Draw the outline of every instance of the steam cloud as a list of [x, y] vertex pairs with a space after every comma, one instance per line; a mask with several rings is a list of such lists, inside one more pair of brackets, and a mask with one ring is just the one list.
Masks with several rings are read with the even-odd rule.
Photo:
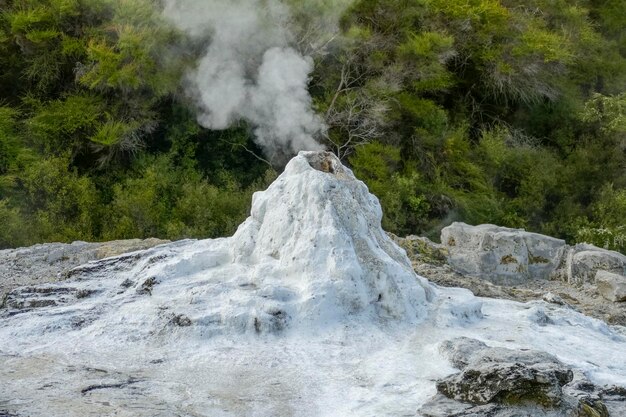
[[308, 81], [313, 68], [312, 58], [301, 55], [294, 47], [294, 35], [289, 28], [291, 16], [289, 8], [278, 0], [166, 0], [164, 15], [194, 40], [209, 39], [207, 48], [196, 69], [187, 76], [187, 91], [197, 102], [200, 112], [197, 119], [205, 127], [218, 130], [225, 129], [241, 119], [247, 121], [253, 126], [257, 143], [271, 160], [281, 159], [301, 150], [319, 150], [324, 147], [314, 138], [325, 130], [324, 121], [312, 110], [312, 99], [308, 92]]

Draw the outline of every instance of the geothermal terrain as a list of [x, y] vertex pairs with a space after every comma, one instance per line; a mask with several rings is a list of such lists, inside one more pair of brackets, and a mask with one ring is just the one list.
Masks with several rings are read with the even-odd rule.
[[[554, 295], [521, 303], [513, 300], [479, 297], [466, 289], [440, 286], [415, 273], [408, 255], [381, 229], [381, 208], [376, 198], [331, 153], [301, 152], [267, 190], [254, 195], [250, 216], [232, 237], [217, 240], [137, 243], [140, 250], [98, 260], [94, 246], [83, 264], [44, 284], [35, 280], [6, 293], [0, 313], [0, 416], [486, 416], [626, 416], [626, 331], [623, 326], [606, 324], [601, 313], [590, 316]], [[506, 277], [514, 280], [522, 261], [506, 262]], [[425, 269], [440, 281], [441, 269]], [[473, 260], [474, 275], [480, 275], [479, 260]], [[68, 257], [59, 256], [49, 262], [68, 262]], [[545, 266], [558, 269], [545, 254]], [[558, 244], [543, 249], [561, 253]], [[4, 251], [5, 259], [16, 252]]]

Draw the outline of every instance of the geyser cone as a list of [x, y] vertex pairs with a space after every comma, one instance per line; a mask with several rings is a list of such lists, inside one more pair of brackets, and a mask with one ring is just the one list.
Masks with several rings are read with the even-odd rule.
[[414, 319], [419, 317], [428, 295], [428, 285], [417, 278], [405, 253], [393, 243], [381, 228], [382, 210], [376, 197], [369, 193], [365, 184], [357, 179], [331, 152], [302, 152], [288, 163], [283, 174], [265, 191], [254, 194], [251, 215], [241, 226], [233, 238], [233, 256], [235, 261], [250, 265], [265, 265], [254, 270], [252, 278], [256, 282], [286, 286], [298, 292], [298, 301], [294, 307], [294, 315], [329, 318], [333, 316], [368, 311], [380, 317]]
[[72, 271], [75, 280], [49, 286], [44, 290], [16, 290], [9, 298], [11, 319], [22, 342], [34, 335], [71, 332], [78, 337], [117, 337], [120, 341], [141, 338], [166, 337], [182, 332], [203, 337], [240, 332], [275, 333], [305, 323], [307, 327], [339, 323], [357, 319], [362, 322], [415, 321], [424, 316], [430, 288], [426, 281], [416, 276], [405, 253], [390, 240], [381, 228], [381, 208], [377, 200], [333, 154], [322, 152], [302, 152], [289, 162], [283, 174], [265, 191], [254, 194], [251, 215], [231, 238], [173, 243], [142, 252], [89, 264]]

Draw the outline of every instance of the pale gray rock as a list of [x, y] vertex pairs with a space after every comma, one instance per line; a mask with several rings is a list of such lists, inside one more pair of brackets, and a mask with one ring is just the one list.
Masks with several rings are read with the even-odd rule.
[[448, 250], [448, 262], [457, 272], [481, 277], [499, 284], [516, 284], [532, 279], [548, 279], [559, 264], [566, 246], [565, 241], [547, 236], [529, 232], [519, 229], [511, 229], [488, 224], [476, 226], [472, 226], [457, 222], [443, 229], [441, 235], [441, 240]]
[[[568, 282], [566, 276], [560, 277], [554, 273], [550, 280], [542, 279], [532, 279], [511, 285], [501, 285], [493, 283], [479, 276], [468, 275], [459, 273], [446, 263], [447, 249], [440, 250], [440, 246], [422, 248], [421, 241], [411, 236], [404, 239], [391, 234], [392, 239], [407, 252], [416, 273], [443, 287], [460, 287], [468, 289], [478, 296], [513, 300], [523, 302], [542, 300], [555, 306], [570, 308], [613, 325], [626, 326], [626, 303], [607, 303], [597, 290], [595, 284], [573, 285]], [[446, 254], [443, 261], [436, 259], [430, 254], [433, 248], [440, 254]], [[559, 272], [565, 273], [564, 266]]]
[[7, 293], [18, 287], [25, 286], [32, 286], [61, 281], [66, 278], [70, 270], [76, 267], [92, 261], [150, 248], [168, 242], [163, 240], [155, 239], [133, 239], [98, 243], [90, 243], [78, 241], [70, 244], [55, 243], [41, 244], [23, 248], [0, 250], [0, 301], [4, 300]]
[[547, 293], [543, 295], [542, 300], [548, 303], [564, 306], [565, 306], [569, 305], [564, 301], [562, 297], [551, 292], [547, 292]]
[[621, 302], [626, 301], [626, 276], [609, 272], [607, 271], [600, 270], [596, 272], [595, 280], [598, 290], [603, 297], [610, 301], [617, 302]]
[[459, 401], [480, 405], [492, 403], [515, 405], [526, 402], [548, 407], [555, 407], [561, 404], [563, 386], [572, 381], [574, 374], [554, 357], [546, 353], [537, 351], [519, 351], [502, 348], [491, 348], [476, 340], [463, 338], [444, 343], [441, 348], [442, 352], [450, 358], [451, 362], [463, 371], [447, 377], [437, 383], [437, 390], [447, 397]]
[[458, 338], [442, 343], [440, 350], [461, 372], [447, 377], [437, 382], [438, 394], [418, 410], [417, 415], [427, 417], [607, 417], [621, 415], [626, 411], [625, 395], [624, 389], [618, 387], [598, 388], [579, 373], [575, 374], [555, 357], [544, 352], [528, 350], [516, 350], [490, 347], [478, 340], [467, 338]]
[[614, 251], [604, 249], [588, 244], [578, 244], [572, 247], [568, 247], [559, 270], [555, 271], [554, 276], [575, 285], [582, 285], [586, 283], [594, 284], [597, 271], [602, 270], [623, 275], [626, 274], [626, 256]]
[[568, 247], [563, 240], [539, 234], [527, 232], [521, 229], [512, 229], [488, 224], [473, 226], [462, 223], [454, 223], [442, 230], [441, 241], [447, 251], [447, 262], [457, 273], [478, 277], [500, 285], [518, 285], [533, 280], [560, 280], [578, 286], [595, 283], [596, 271], [602, 270], [622, 275], [626, 275], [626, 255], [587, 244], [579, 244]]

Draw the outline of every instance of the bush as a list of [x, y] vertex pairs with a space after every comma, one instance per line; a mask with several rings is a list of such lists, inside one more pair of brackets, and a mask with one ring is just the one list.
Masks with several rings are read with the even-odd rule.
[[356, 149], [356, 153], [350, 158], [350, 163], [356, 176], [367, 184], [371, 192], [379, 198], [384, 214], [382, 222], [384, 228], [389, 231], [400, 234], [407, 234], [414, 230], [421, 229], [426, 221], [429, 208], [427, 200], [419, 191], [419, 176], [416, 172], [408, 170], [404, 173], [400, 169], [401, 165], [400, 152], [398, 148], [375, 142]]
[[576, 236], [578, 241], [591, 243], [597, 246], [626, 253], [626, 189], [616, 190], [612, 184], [608, 184], [602, 190], [598, 199], [592, 206], [592, 221], [584, 223], [579, 229]]
[[30, 244], [32, 241], [31, 235], [33, 232], [30, 222], [26, 221], [17, 208], [10, 207], [8, 200], [4, 200], [0, 199], [0, 229], [0, 249], [3, 249], [20, 246], [24, 246]]
[[20, 202], [23, 214], [32, 224], [35, 231], [33, 238], [39, 241], [56, 241], [87, 240], [94, 239], [98, 234], [100, 223], [100, 203], [95, 185], [89, 177], [80, 175], [70, 167], [68, 157], [53, 157], [41, 160], [27, 167], [24, 173], [18, 177], [19, 188], [13, 198]]
[[136, 177], [129, 178], [114, 186], [114, 196], [111, 204], [106, 207], [107, 228], [102, 232], [105, 239], [118, 239], [157, 236], [170, 239], [219, 237], [234, 233], [238, 225], [247, 217], [253, 191], [269, 180], [257, 183], [247, 189], [243, 189], [225, 173], [220, 182], [226, 185], [219, 188], [203, 179], [198, 171], [191, 167], [181, 168], [173, 163], [168, 155], [144, 160], [142, 168]]

